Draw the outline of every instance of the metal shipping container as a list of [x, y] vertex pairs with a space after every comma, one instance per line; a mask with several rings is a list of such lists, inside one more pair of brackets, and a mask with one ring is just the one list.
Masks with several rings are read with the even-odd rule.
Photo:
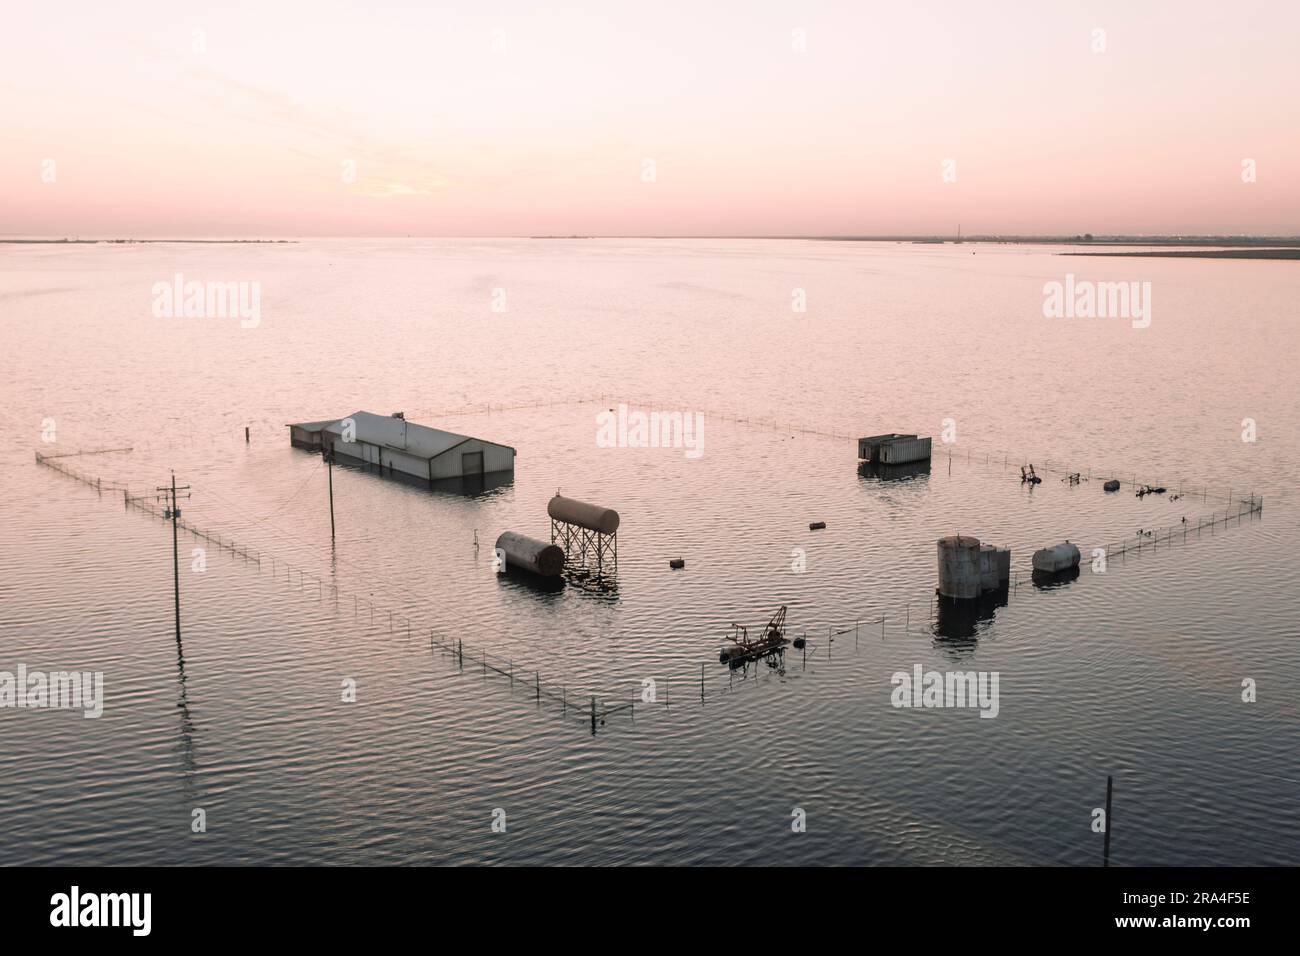
[[884, 443], [880, 449], [880, 461], [885, 464], [902, 464], [931, 459], [931, 437], [920, 438], [900, 439]]

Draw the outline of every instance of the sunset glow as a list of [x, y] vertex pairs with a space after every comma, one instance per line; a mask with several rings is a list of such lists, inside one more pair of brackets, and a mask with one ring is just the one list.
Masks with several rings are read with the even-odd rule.
[[1300, 128], [1295, 121], [1295, 41], [1300, 32], [1300, 6], [1280, 3], [914, 4], [784, 3], [479, 5], [148, 2], [126, 6], [80, 3], [59, 11], [35, 2], [8, 8], [1, 43], [0, 233], [15, 236], [569, 235], [801, 235], [966, 233], [1300, 233]]

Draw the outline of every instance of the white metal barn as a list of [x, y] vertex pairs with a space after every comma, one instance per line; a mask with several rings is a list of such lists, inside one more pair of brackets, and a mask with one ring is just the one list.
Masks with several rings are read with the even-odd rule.
[[291, 445], [314, 450], [332, 449], [337, 457], [430, 481], [513, 472], [515, 451], [513, 447], [407, 422], [401, 412], [387, 417], [363, 410], [341, 419], [289, 424]]

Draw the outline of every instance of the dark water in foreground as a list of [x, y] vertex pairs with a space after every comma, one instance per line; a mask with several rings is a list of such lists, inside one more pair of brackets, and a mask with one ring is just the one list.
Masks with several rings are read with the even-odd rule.
[[[1300, 857], [1299, 582], [1294, 554], [1297, 396], [1290, 382], [1300, 281], [1291, 262], [1059, 258], [1044, 249], [793, 242], [307, 242], [292, 246], [4, 248], [0, 278], [5, 450], [0, 459], [0, 668], [102, 670], [105, 713], [0, 709], [0, 863], [1001, 863], [1095, 865], [1102, 849], [1090, 817], [1115, 776], [1114, 860], [1121, 864], [1294, 864]], [[289, 448], [283, 422], [347, 414], [365, 407], [515, 445], [515, 480], [477, 494], [434, 493], [343, 468], [333, 474], [339, 537], [331, 552], [325, 479], [317, 457]], [[1034, 548], [1068, 538], [1085, 550], [1225, 509], [1251, 491], [1265, 496], [1264, 513], [1110, 560], [1108, 569], [1047, 590], [1025, 581], [965, 639], [936, 635], [931, 613], [936, 537], [960, 532], [1009, 546], [1022, 573]], [[502, 529], [546, 536], [545, 502], [557, 488], [621, 512], [618, 596], [541, 592], [491, 573], [491, 544]], [[132, 451], [64, 461], [142, 493], [175, 474], [192, 489], [185, 517], [263, 553], [262, 567], [182, 534], [183, 647], [172, 635], [170, 532], [162, 522], [34, 463], [34, 453], [131, 445]], [[706, 415], [705, 450], [597, 448], [595, 414], [624, 397]], [[1044, 319], [1042, 285], [1065, 275], [1152, 282], [1153, 321]], [[262, 321], [151, 318], [150, 287], [175, 275], [262, 283]], [[859, 476], [852, 442], [811, 433], [939, 432], [952, 418], [958, 440], [927, 474], [894, 483]], [[999, 713], [892, 708], [890, 675], [913, 668], [999, 672]], [[715, 652], [733, 620], [757, 629], [781, 603], [810, 652], [732, 676]], [[535, 698], [534, 675], [579, 700], [637, 704], [597, 728]], [[517, 681], [458, 665], [429, 641], [429, 631], [511, 663]], [[1110, 471], [1161, 480], [1180, 500], [1100, 491]], [[1052, 472], [1031, 492], [1017, 478], [1024, 459], [1092, 476], [1074, 487]], [[450, 416], [445, 411], [480, 403], [541, 406]], [[791, 424], [779, 429], [729, 421], [717, 413]], [[207, 570], [189, 571], [193, 547], [207, 547]], [[793, 289], [805, 290], [808, 312], [791, 313]], [[1245, 417], [1257, 422], [1259, 441], [1241, 442]], [[357, 703], [341, 702], [342, 680], [356, 681]], [[206, 811], [207, 833], [190, 832], [194, 809]], [[1244, 678], [1257, 682], [1258, 701], [1241, 702]], [[790, 831], [794, 808], [806, 812], [807, 833]], [[639, 702], [645, 680], [655, 680], [656, 703]], [[506, 312], [490, 311], [495, 289], [506, 290]], [[43, 420], [54, 420], [57, 442], [41, 442]]]

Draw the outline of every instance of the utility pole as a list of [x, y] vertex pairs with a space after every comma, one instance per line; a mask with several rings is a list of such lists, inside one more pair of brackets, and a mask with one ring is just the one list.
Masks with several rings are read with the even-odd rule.
[[[182, 486], [178, 489], [175, 483], [175, 477], [173, 471], [170, 486], [157, 487], [157, 491], [163, 493], [157, 496], [165, 500], [170, 494], [170, 506], [164, 510], [164, 517], [171, 520], [173, 527], [174, 591], [175, 621], [176, 638], [179, 644], [181, 638], [179, 588], [178, 529], [178, 520], [181, 512], [177, 504], [177, 491], [187, 491], [191, 486]], [[191, 496], [187, 494], [183, 496], [187, 498]]]
[[331, 541], [334, 542], [335, 538], [335, 524], [332, 485], [332, 466], [334, 462], [334, 450], [331, 442], [331, 446], [327, 451], [323, 452], [324, 457], [328, 467], [329, 483], [329, 497], [331, 524]]

